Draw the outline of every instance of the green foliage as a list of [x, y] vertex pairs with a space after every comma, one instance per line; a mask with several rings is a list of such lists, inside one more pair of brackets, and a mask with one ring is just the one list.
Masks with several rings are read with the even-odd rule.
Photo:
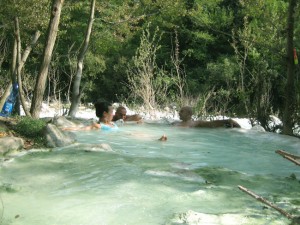
[[236, 78], [239, 71], [238, 65], [237, 64], [234, 60], [233, 58], [225, 57], [220, 57], [218, 61], [219, 62], [211, 62], [207, 64], [207, 71], [209, 75], [208, 76], [212, 85], [216, 85], [221, 86], [227, 88], [237, 88], [234, 86], [237, 78]]
[[[120, 1], [109, 0], [107, 1], [97, 1], [94, 23], [89, 47], [84, 64], [82, 82], [84, 89], [82, 95], [84, 101], [93, 101], [100, 97], [113, 101], [122, 101], [131, 99], [136, 103], [143, 103], [137, 92], [127, 89], [131, 79], [137, 79], [142, 74], [144, 62], [150, 59], [146, 52], [156, 55], [152, 59], [153, 78], [151, 82], [155, 104], [166, 104], [171, 101], [177, 104], [180, 94], [174, 76], [174, 66], [171, 58], [174, 50], [174, 31], [178, 33], [178, 56], [180, 67], [184, 72], [184, 86], [190, 103], [197, 107], [202, 114], [210, 112], [223, 113], [232, 111], [264, 121], [265, 115], [272, 113], [282, 116], [284, 101], [284, 89], [286, 78], [286, 21], [288, 1], [282, 0], [167, 0]], [[1, 87], [5, 87], [10, 74], [13, 34], [13, 16], [19, 16], [21, 33], [22, 51], [36, 29], [41, 29], [42, 33], [40, 40], [27, 61], [23, 76], [26, 93], [29, 97], [34, 84], [26, 81], [35, 79], [40, 62], [49, 16], [49, 0], [16, 0], [12, 1], [2, 1], [0, 12], [0, 63]], [[56, 73], [57, 80], [49, 79], [47, 82], [50, 98], [59, 92], [61, 96], [68, 96], [70, 82], [74, 73], [78, 51], [83, 41], [89, 15], [90, 0], [72, 0], [64, 3], [58, 37], [50, 70]], [[300, 33], [299, 3], [295, 11], [295, 46], [299, 53], [300, 46], [298, 38]], [[154, 53], [142, 47], [141, 41], [145, 36], [156, 48]], [[299, 81], [296, 81], [297, 92], [296, 105], [300, 108], [300, 94]], [[157, 34], [157, 39], [153, 42], [156, 26], [163, 35]], [[128, 77], [128, 65], [134, 77]], [[145, 32], [149, 27], [149, 33]], [[54, 88], [57, 85], [55, 94]], [[299, 121], [299, 116], [295, 115]]]
[[46, 125], [46, 123], [44, 120], [38, 119], [34, 119], [30, 117], [20, 117], [18, 120], [17, 124], [14, 126], [14, 130], [19, 134], [25, 137], [41, 140], [43, 136], [43, 131]]
[[130, 89], [138, 98], [142, 99], [144, 103], [148, 108], [152, 109], [157, 106], [161, 104], [166, 98], [166, 93], [170, 85], [171, 79], [169, 79], [163, 69], [158, 66], [156, 61], [157, 53], [160, 48], [159, 42], [162, 34], [157, 27], [152, 36], [149, 26], [143, 33], [141, 37], [140, 43], [140, 47], [137, 49], [136, 54], [133, 58], [132, 65], [128, 64], [128, 85]]

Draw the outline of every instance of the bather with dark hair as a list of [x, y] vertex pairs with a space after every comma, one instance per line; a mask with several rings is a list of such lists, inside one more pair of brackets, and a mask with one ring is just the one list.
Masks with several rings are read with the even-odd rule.
[[102, 130], [114, 130], [118, 129], [117, 125], [113, 122], [112, 123], [113, 113], [113, 108], [111, 104], [105, 101], [98, 101], [94, 103], [96, 114], [96, 115], [99, 119], [99, 122], [98, 122], [100, 125]]
[[113, 114], [113, 108], [111, 104], [105, 101], [97, 101], [94, 103], [95, 111], [96, 115], [99, 119], [97, 123], [93, 123], [92, 125], [83, 127], [71, 127], [63, 128], [63, 130], [69, 130], [73, 131], [80, 130], [91, 130], [95, 129], [108, 130], [117, 130], [118, 128], [116, 124], [112, 122]]
[[96, 116], [99, 118], [99, 121], [105, 116], [107, 115], [104, 113], [108, 113], [110, 109], [111, 106], [112, 105], [105, 101], [96, 101], [94, 104]]

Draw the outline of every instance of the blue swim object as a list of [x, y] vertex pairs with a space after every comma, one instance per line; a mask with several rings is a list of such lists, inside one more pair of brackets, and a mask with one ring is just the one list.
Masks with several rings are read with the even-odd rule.
[[9, 117], [10, 116], [12, 112], [17, 99], [18, 93], [18, 88], [19, 88], [17, 83], [14, 83], [11, 91], [10, 94], [6, 100], [6, 101], [1, 111], [0, 116], [7, 117]]

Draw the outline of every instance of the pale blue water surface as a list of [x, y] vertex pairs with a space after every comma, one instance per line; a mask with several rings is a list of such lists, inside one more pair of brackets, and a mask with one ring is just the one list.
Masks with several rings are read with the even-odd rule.
[[[274, 134], [239, 129], [190, 129], [161, 125], [142, 124], [121, 126], [119, 131], [113, 132], [98, 131], [76, 132], [78, 142], [93, 144], [106, 143], [110, 145], [114, 152], [86, 152], [89, 147], [74, 147], [58, 148], [50, 152], [32, 152], [20, 157], [0, 167], [0, 192], [1, 196], [0, 215], [0, 225], [98, 225], [102, 224], [115, 225], [124, 224], [133, 225], [156, 224], [250, 224], [286, 224], [290, 222], [276, 211], [264, 205], [238, 189], [237, 185], [241, 185], [262, 196], [292, 214], [299, 214], [300, 196], [300, 168], [275, 153], [278, 148], [300, 155], [300, 139]], [[199, 219], [185, 218], [186, 212], [194, 212], [200, 215]], [[169, 139], [164, 143], [157, 140], [165, 133]], [[291, 174], [295, 174], [298, 180], [290, 179]]]

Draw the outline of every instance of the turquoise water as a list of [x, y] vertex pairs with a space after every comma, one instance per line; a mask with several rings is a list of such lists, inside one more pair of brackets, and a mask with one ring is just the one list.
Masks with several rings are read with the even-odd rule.
[[[93, 131], [76, 133], [79, 143], [85, 143], [81, 147], [77, 145], [64, 148], [57, 148], [50, 152], [31, 152], [3, 165], [0, 169], [0, 192], [1, 200], [0, 211], [1, 225], [72, 225], [127, 224], [131, 225], [154, 224], [289, 224], [287, 220], [276, 211], [262, 204], [238, 189], [236, 185], [241, 185], [262, 196], [292, 214], [299, 214], [300, 197], [299, 168], [274, 152], [279, 148], [300, 155], [300, 139], [269, 133], [262, 133], [239, 129], [190, 129], [158, 125], [143, 124], [123, 126], [116, 132]], [[108, 143], [114, 152], [87, 152], [99, 143]], [[169, 139], [164, 143], [157, 140], [165, 133]], [[290, 178], [291, 174], [295, 174], [298, 180]]]

